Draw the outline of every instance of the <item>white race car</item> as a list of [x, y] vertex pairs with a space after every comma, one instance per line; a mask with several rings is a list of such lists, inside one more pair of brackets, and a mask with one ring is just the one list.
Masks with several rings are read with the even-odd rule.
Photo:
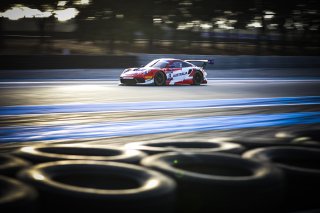
[[[206, 78], [207, 74], [204, 69], [207, 63], [213, 64], [213, 60], [184, 60], [176, 59], [160, 58], [152, 61], [146, 65], [140, 68], [129, 68], [124, 70], [120, 77], [120, 81], [122, 85], [148, 84], [153, 84], [157, 86], [170, 85], [185, 85], [183, 84], [195, 85], [206, 84], [207, 80]], [[200, 63], [201, 65], [197, 66], [193, 63]]]

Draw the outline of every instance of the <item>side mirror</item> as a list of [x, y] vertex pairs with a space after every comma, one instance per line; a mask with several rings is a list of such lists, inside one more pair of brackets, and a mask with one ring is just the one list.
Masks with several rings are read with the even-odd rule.
[[144, 67], [144, 65], [140, 65], [140, 67]]

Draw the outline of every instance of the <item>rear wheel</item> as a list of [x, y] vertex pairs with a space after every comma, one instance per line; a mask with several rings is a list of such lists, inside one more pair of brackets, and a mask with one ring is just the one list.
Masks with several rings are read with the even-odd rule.
[[194, 74], [193, 79], [193, 85], [200, 85], [201, 84], [203, 80], [203, 76], [202, 73], [201, 73], [198, 71]]
[[154, 84], [157, 86], [164, 86], [166, 82], [166, 78], [164, 73], [162, 72], [157, 72], [154, 76]]

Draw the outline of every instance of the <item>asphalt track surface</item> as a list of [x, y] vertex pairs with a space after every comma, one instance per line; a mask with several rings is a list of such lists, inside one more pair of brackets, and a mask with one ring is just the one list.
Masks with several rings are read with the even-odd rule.
[[316, 78], [296, 78], [210, 78], [208, 85], [194, 86], [119, 86], [116, 79], [99, 80], [95, 79], [87, 80], [63, 80], [59, 79], [6, 81], [0, 82], [0, 146], [23, 146], [31, 143], [78, 143], [122, 145], [129, 142], [151, 140], [182, 139], [210, 139], [214, 137], [229, 136], [242, 136], [246, 137], [267, 136], [273, 136], [275, 132], [282, 130], [299, 130], [320, 127], [320, 80]]

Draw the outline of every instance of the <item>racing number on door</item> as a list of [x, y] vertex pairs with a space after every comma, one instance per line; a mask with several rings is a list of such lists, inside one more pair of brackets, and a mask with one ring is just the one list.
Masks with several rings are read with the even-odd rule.
[[169, 71], [168, 73], [167, 71], [167, 80], [172, 80], [173, 78], [173, 71]]

